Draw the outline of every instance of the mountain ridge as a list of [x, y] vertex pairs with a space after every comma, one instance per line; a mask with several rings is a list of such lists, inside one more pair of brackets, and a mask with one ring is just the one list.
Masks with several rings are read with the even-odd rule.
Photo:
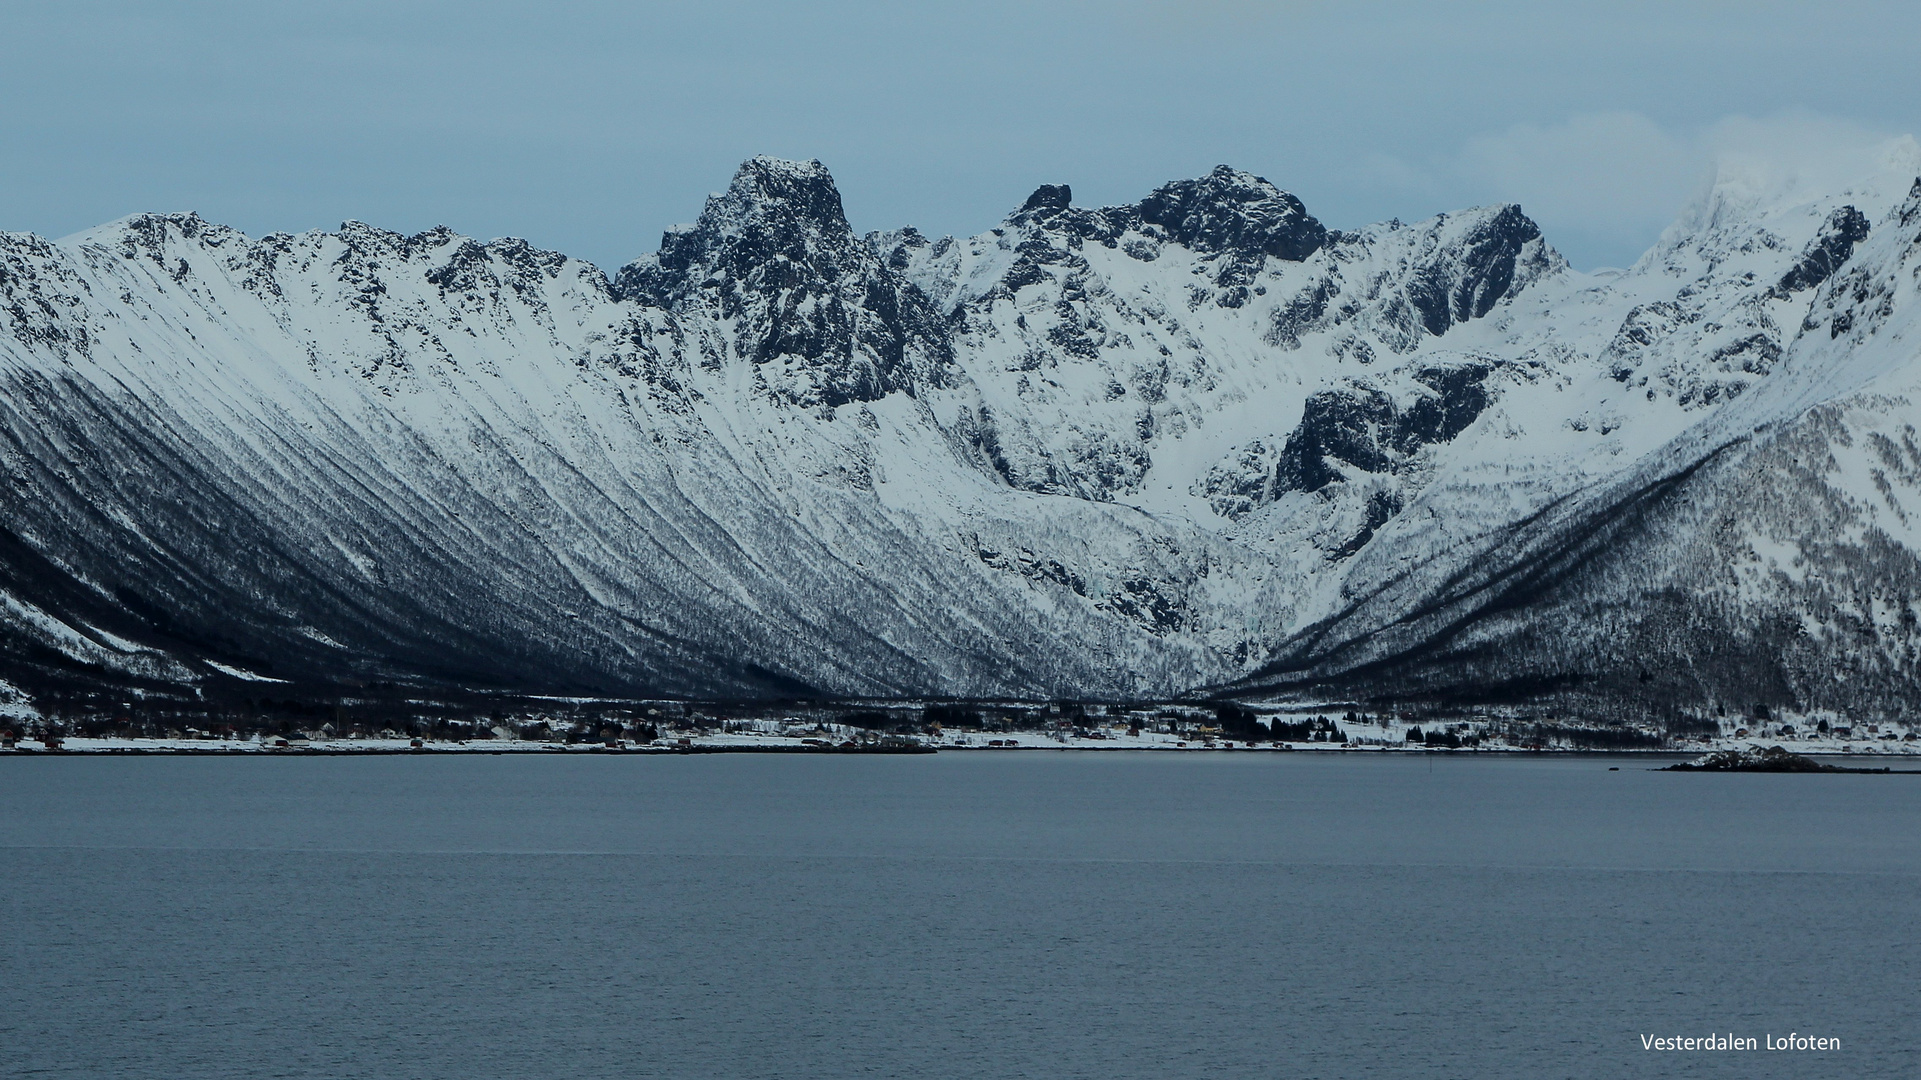
[[[105, 693], [193, 693], [240, 678], [334, 689], [372, 683], [634, 696], [1150, 697], [1197, 693], [1443, 698], [1617, 713], [1773, 707], [1850, 711], [1913, 707], [1913, 623], [1868, 616], [1827, 646], [1758, 630], [1813, 600], [1794, 566], [1854, 565], [1849, 605], [1913, 610], [1911, 517], [1909, 296], [1921, 168], [1911, 142], [1857, 190], [1766, 204], [1733, 179], [1710, 191], [1634, 269], [1600, 277], [1575, 273], [1515, 205], [1332, 231], [1267, 180], [1224, 166], [1118, 207], [1078, 208], [1067, 185], [1042, 185], [998, 227], [968, 239], [853, 231], [821, 163], [752, 158], [693, 224], [614, 273], [509, 239], [481, 243], [440, 227], [409, 237], [350, 222], [336, 232], [250, 238], [190, 215], [139, 215], [61, 241], [0, 234], [0, 453], [11, 495], [0, 507], [0, 678], [20, 697], [86, 685]], [[1693, 506], [1714, 504], [1721, 534], [1768, 534], [1773, 568], [1702, 593], [1644, 588], [1621, 559], [1709, 558]], [[1755, 483], [1761, 464], [1791, 476], [1779, 498], [1827, 500], [1857, 521], [1835, 540], [1725, 486]], [[1835, 466], [1797, 472], [1768, 455], [1818, 434]], [[1478, 573], [1541, 584], [1490, 605], [1457, 590]], [[1658, 623], [1652, 677], [1603, 638], [1639, 642]], [[1715, 648], [1748, 639], [1719, 670]]]

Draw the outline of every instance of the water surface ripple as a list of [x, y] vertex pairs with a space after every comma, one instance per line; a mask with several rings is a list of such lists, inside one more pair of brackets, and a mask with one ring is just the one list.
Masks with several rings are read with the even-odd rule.
[[[1916, 916], [1921, 914], [1921, 777], [1661, 774], [1645, 759], [1018, 752], [907, 757], [609, 756], [0, 759], [0, 1038], [7, 1075], [66, 1078], [909, 1077], [1908, 1077], [1921, 1073]], [[1841, 1037], [1839, 1053], [1649, 1053], [1640, 1035], [1790, 1032]]]

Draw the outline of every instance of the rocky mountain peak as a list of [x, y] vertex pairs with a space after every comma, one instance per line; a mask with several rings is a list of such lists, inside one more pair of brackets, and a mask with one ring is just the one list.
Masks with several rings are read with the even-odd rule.
[[1019, 212], [1038, 215], [1068, 209], [1071, 204], [1071, 186], [1064, 184], [1059, 185], [1045, 184], [1037, 188], [1029, 197]]
[[943, 324], [926, 297], [882, 261], [875, 249], [852, 232], [831, 174], [819, 161], [796, 162], [756, 156], [741, 165], [727, 191], [710, 197], [695, 225], [666, 232], [659, 253], [624, 267], [612, 283], [615, 296], [684, 313], [701, 308], [735, 324], [737, 354], [757, 365], [773, 396], [794, 403], [827, 408], [913, 389], [918, 381], [939, 382], [952, 355]]
[[711, 196], [695, 225], [665, 231], [658, 254], [632, 263], [617, 274], [615, 289], [621, 294], [672, 308], [692, 290], [729, 281], [786, 288], [806, 280], [824, 285], [861, 269], [858, 265], [866, 251], [848, 225], [838, 190], [827, 168], [818, 161], [796, 162], [761, 156], [742, 163], [727, 191]]
[[820, 161], [794, 162], [762, 156], [745, 161], [738, 169], [728, 190], [709, 199], [694, 233], [730, 235], [770, 245], [769, 254], [798, 258], [822, 246], [838, 246], [852, 240], [838, 190], [828, 169]]
[[1155, 190], [1138, 205], [1141, 221], [1164, 228], [1172, 239], [1196, 251], [1271, 255], [1287, 261], [1302, 261], [1319, 249], [1326, 240], [1326, 228], [1307, 212], [1303, 202], [1263, 178], [1222, 164], [1204, 178], [1170, 182]]
[[158, 262], [164, 260], [170, 243], [177, 240], [208, 247], [216, 247], [241, 234], [225, 226], [208, 222], [197, 213], [189, 211], [172, 213], [140, 213], [83, 233], [74, 238], [83, 243], [98, 243], [117, 248], [129, 256], [139, 253]]
[[1485, 316], [1499, 300], [1511, 297], [1533, 279], [1564, 264], [1540, 242], [1541, 230], [1515, 203], [1481, 210], [1453, 242], [1430, 258], [1409, 284], [1408, 297], [1428, 332], [1439, 337], [1451, 326]]

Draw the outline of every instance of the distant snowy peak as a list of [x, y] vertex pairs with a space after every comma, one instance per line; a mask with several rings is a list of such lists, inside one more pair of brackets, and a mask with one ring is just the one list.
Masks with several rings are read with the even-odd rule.
[[1870, 225], [1884, 217], [1905, 198], [1911, 181], [1921, 173], [1921, 145], [1910, 136], [1888, 141], [1877, 153], [1871, 170], [1837, 183], [1823, 184], [1800, 172], [1765, 163], [1733, 159], [1719, 163], [1709, 181], [1636, 265], [1637, 270], [1675, 276], [1695, 276], [1761, 252], [1798, 251], [1821, 231], [1835, 228], [1834, 215], [1849, 206]]
[[1088, 242], [1112, 249], [1125, 245], [1128, 255], [1151, 262], [1162, 244], [1173, 243], [1201, 256], [1225, 256], [1246, 277], [1268, 256], [1293, 263], [1307, 258], [1320, 248], [1329, 234], [1295, 197], [1260, 177], [1222, 165], [1204, 178], [1168, 182], [1135, 204], [1098, 208], [1074, 207], [1069, 185], [1042, 185], [996, 230], [959, 245], [976, 248], [986, 245], [1006, 254], [982, 259], [963, 256], [952, 238], [932, 242], [913, 229], [874, 234], [870, 239], [893, 267], [906, 273], [947, 307], [998, 289], [1005, 293], [1035, 282], [1036, 266], [1060, 263]]
[[1910, 139], [1891, 141], [1877, 170], [1838, 191], [1809, 190], [1802, 181], [1752, 165], [1727, 165], [1629, 273], [1611, 280], [1604, 291], [1631, 304], [1597, 358], [1611, 379], [1636, 392], [1673, 401], [1688, 412], [1712, 408], [1745, 394], [1776, 369], [1797, 337], [1805, 332], [1811, 304], [1824, 305], [1822, 288], [1845, 269], [1859, 273], [1857, 253], [1898, 211], [1921, 168], [1921, 149]]

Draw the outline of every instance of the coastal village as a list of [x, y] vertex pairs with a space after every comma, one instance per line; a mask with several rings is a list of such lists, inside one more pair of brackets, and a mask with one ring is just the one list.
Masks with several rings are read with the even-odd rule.
[[1477, 753], [1584, 752], [1701, 753], [1783, 743], [1801, 754], [1921, 755], [1921, 731], [1903, 722], [1848, 724], [1820, 717], [1705, 719], [1661, 723], [1603, 723], [1551, 716], [1450, 715], [1341, 704], [1191, 702], [1136, 705], [1065, 702], [893, 702], [742, 704], [556, 698], [517, 699], [480, 714], [435, 702], [346, 701], [319, 706], [261, 700], [203, 713], [144, 714], [131, 706], [120, 715], [0, 717], [0, 753], [695, 753], [729, 752], [906, 753], [1007, 750]]

